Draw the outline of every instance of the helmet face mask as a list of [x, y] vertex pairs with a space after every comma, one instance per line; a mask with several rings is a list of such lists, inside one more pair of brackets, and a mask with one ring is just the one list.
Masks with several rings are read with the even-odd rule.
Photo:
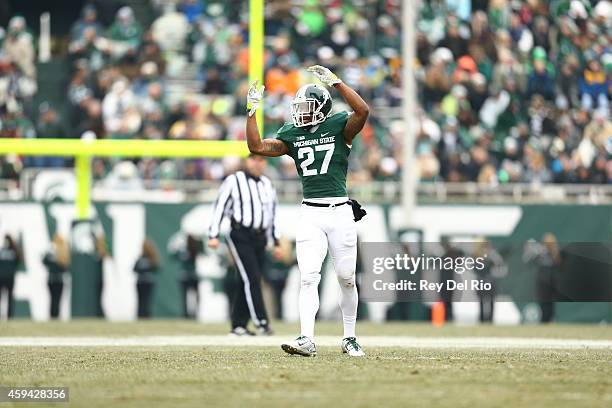
[[299, 127], [315, 126], [323, 122], [330, 115], [332, 103], [330, 94], [326, 89], [315, 84], [308, 84], [303, 86], [297, 91], [296, 95], [291, 104], [291, 114], [294, 126]]

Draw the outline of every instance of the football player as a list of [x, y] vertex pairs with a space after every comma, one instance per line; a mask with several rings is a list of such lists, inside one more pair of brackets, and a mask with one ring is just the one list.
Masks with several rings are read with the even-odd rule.
[[360, 96], [327, 68], [315, 64], [307, 69], [324, 84], [337, 90], [354, 112], [341, 111], [332, 115], [332, 99], [328, 90], [323, 86], [316, 84], [306, 84], [298, 90], [291, 104], [292, 123], [287, 123], [278, 130], [276, 138], [261, 140], [254, 113], [263, 97], [264, 87], [259, 88], [257, 81], [252, 84], [248, 92], [247, 101], [248, 116], [246, 128], [248, 147], [252, 153], [274, 157], [286, 154], [293, 158], [302, 183], [304, 196], [297, 225], [296, 250], [301, 279], [299, 306], [301, 333], [295, 340], [281, 346], [286, 353], [304, 356], [316, 356], [314, 333], [315, 317], [319, 307], [318, 287], [321, 267], [329, 248], [341, 290], [340, 306], [343, 317], [344, 334], [341, 345], [342, 352], [354, 357], [365, 356], [362, 348], [356, 340], [355, 331], [358, 297], [355, 281], [357, 249], [357, 234], [355, 222], [362, 216], [363, 210], [352, 208], [357, 204], [348, 198], [346, 183], [348, 160], [353, 140], [362, 129], [369, 115], [369, 107]]

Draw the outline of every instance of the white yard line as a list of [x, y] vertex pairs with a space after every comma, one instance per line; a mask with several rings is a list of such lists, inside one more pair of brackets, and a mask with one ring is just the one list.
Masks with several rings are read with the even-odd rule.
[[[272, 346], [276, 347], [291, 338], [282, 336], [260, 337], [231, 337], [227, 335], [177, 335], [175, 336], [151, 336], [97, 337], [89, 336], [59, 337], [0, 337], [0, 347], [20, 346], [35, 347], [62, 346], [95, 347], [111, 346], [128, 347], [151, 346], [159, 347], [168, 346], [228, 346], [233, 347], [248, 346], [255, 347]], [[429, 349], [446, 348], [523, 349], [612, 349], [612, 340], [551, 339], [543, 338], [483, 337], [418, 337], [396, 336], [361, 336], [358, 341], [365, 347], [425, 348]], [[340, 346], [340, 338], [333, 336], [318, 336], [315, 340], [318, 346]]]

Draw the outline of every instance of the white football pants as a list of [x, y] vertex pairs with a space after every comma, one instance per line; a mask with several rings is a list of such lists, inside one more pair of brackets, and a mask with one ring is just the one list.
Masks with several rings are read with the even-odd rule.
[[340, 307], [343, 315], [344, 337], [354, 337], [358, 300], [357, 289], [355, 283], [355, 276], [357, 249], [357, 231], [351, 206], [347, 204], [332, 208], [306, 206], [302, 203], [297, 227], [296, 244], [297, 259], [301, 278], [301, 284], [299, 296], [299, 306], [301, 329], [301, 335], [314, 339], [315, 317], [319, 307], [318, 285], [321, 279], [320, 270], [329, 248], [337, 278], [341, 288]]

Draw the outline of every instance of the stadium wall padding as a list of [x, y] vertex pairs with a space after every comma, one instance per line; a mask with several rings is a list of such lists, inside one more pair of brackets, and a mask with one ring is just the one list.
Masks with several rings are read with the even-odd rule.
[[[100, 264], [81, 253], [73, 253], [72, 289], [68, 278], [62, 302], [61, 317], [66, 320], [73, 316], [95, 316], [100, 313], [95, 309], [95, 267], [101, 267], [97, 275], [103, 277], [102, 307], [107, 318], [114, 320], [129, 320], [136, 318], [136, 301], [135, 276], [132, 270], [144, 238], [150, 238], [159, 250], [161, 264], [153, 296], [153, 316], [159, 318], [180, 318], [184, 314], [180, 286], [181, 264], [169, 252], [168, 247], [182, 235], [188, 233], [206, 237], [211, 203], [187, 204], [115, 203], [96, 203], [97, 221], [104, 233], [109, 255]], [[539, 240], [547, 232], [555, 234], [558, 240], [567, 242], [586, 241], [612, 242], [612, 206], [580, 205], [463, 205], [422, 205], [415, 210], [414, 218], [426, 241], [437, 241], [444, 235], [486, 236], [496, 243], [518, 243], [533, 239]], [[46, 282], [47, 274], [41, 259], [50, 246], [50, 239], [56, 231], [66, 237], [70, 236], [74, 214], [73, 203], [1, 202], [0, 207], [0, 234], [9, 233], [20, 238], [26, 260], [16, 278], [15, 295], [19, 305], [17, 312], [23, 316], [29, 315], [36, 320], [47, 320], [49, 316], [49, 296]], [[225, 274], [223, 255], [206, 251], [198, 258], [197, 267], [201, 279], [199, 289], [201, 300], [198, 316], [202, 321], [226, 321], [228, 317], [228, 301], [223, 291]], [[360, 241], [383, 242], [396, 239], [397, 228], [401, 227], [402, 214], [400, 206], [367, 205], [368, 215], [359, 225]], [[565, 303], [557, 305], [557, 322], [612, 322], [612, 303]], [[337, 293], [331, 268], [327, 263], [323, 272], [320, 316], [324, 318], [338, 318]], [[290, 272], [284, 300], [287, 320], [297, 320], [296, 294], [299, 288], [299, 273], [295, 267]], [[282, 204], [279, 208], [281, 234], [291, 238], [295, 236], [294, 221], [300, 208], [296, 205]], [[372, 303], [363, 308], [369, 319], [381, 321], [394, 315], [388, 312], [390, 305]], [[517, 302], [513, 307], [518, 313], [519, 321], [528, 321], [533, 305]], [[534, 285], [526, 269], [523, 276], [514, 285]], [[427, 313], [411, 313], [409, 318], [422, 319]], [[71, 306], [70, 291], [73, 295]]]

